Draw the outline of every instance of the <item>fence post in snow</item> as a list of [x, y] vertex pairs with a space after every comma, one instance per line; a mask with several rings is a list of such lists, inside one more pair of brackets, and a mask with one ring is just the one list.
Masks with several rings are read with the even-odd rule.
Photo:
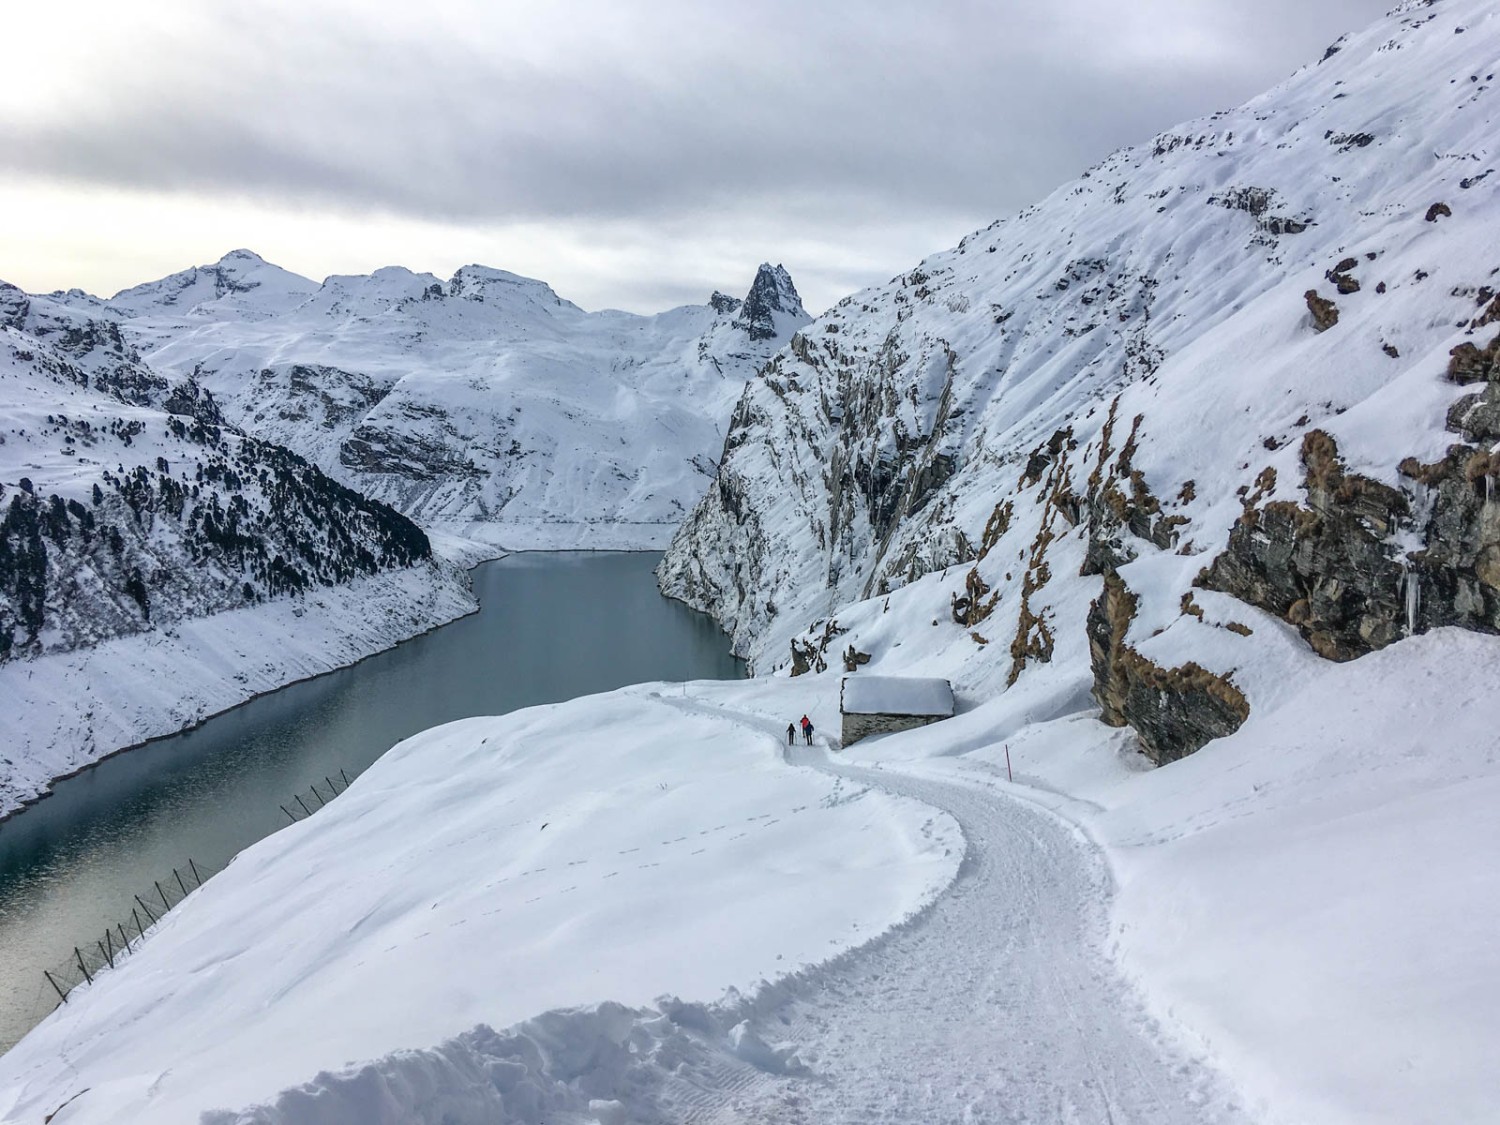
[[[150, 909], [138, 895], [133, 896], [135, 900], [148, 917], [154, 924], [157, 920], [157, 918]], [[139, 919], [137, 916], [137, 923], [139, 927]]]
[[106, 959], [112, 969], [113, 967], [113, 944], [111, 932], [106, 928]]
[[198, 886], [201, 887], [202, 883], [201, 873], [199, 873], [193, 860], [192, 860], [190, 856], [188, 862], [197, 882]]
[[338, 792], [335, 785], [330, 778], [325, 775], [325, 780], [330, 786], [330, 791], [336, 796]]
[[81, 955], [81, 951], [75, 946], [75, 955], [78, 964], [84, 976], [88, 983], [92, 984], [92, 978]]
[[316, 789], [315, 785], [311, 785], [310, 787], [313, 794], [319, 802], [320, 809], [326, 803], [319, 792]]
[[117, 928], [124, 944], [124, 948], [127, 953], [131, 952], [131, 949], [127, 934], [123, 927], [123, 924], [117, 924]]
[[1004, 748], [1007, 766], [1007, 771], [1008, 781], [1013, 782], [1010, 757], [1007, 743]]
[[162, 899], [164, 908], [164, 912], [170, 909], [171, 905], [158, 881], [152, 881]]
[[101, 956], [105, 956], [106, 963], [113, 969], [112, 957], [106, 955], [105, 950], [105, 946], [103, 942], [96, 942], [96, 945], [101, 953]]
[[304, 813], [309, 816], [311, 815], [311, 811], [304, 803], [299, 795], [295, 795], [295, 799], [299, 805], [303, 808]]
[[188, 894], [187, 890], [180, 874], [174, 866], [173, 873], [179, 885], [181, 891], [184, 897]]
[[345, 771], [341, 768], [340, 772], [347, 789], [350, 783], [350, 782]]
[[295, 823], [298, 819], [289, 811], [284, 804], [279, 806], [286, 815], [290, 818], [291, 822]]
[[44, 975], [60, 997], [61, 1002], [65, 1004], [67, 997], [66, 992], [60, 987], [49, 971], [43, 969]]
[[140, 923], [139, 916], [135, 909], [132, 907], [132, 915], [136, 923], [140, 940], [144, 940], [144, 930], [142, 924]]

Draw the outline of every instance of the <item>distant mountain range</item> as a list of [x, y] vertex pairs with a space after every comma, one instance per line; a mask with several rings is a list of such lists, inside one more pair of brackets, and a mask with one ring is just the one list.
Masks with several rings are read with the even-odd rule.
[[755, 369], [808, 320], [790, 276], [779, 266], [762, 265], [743, 300], [715, 293], [705, 305], [677, 308], [655, 316], [583, 311], [542, 282], [478, 265], [465, 266], [447, 281], [393, 266], [368, 275], [330, 277], [320, 285], [238, 249], [216, 262], [129, 289], [104, 301], [73, 290], [49, 299], [114, 326], [150, 370], [208, 388], [232, 426], [295, 450], [333, 477], [433, 527], [494, 537], [499, 523], [517, 537], [533, 524], [570, 525], [580, 546], [600, 524], [639, 525], [645, 542], [663, 541], [711, 479], [732, 404]]

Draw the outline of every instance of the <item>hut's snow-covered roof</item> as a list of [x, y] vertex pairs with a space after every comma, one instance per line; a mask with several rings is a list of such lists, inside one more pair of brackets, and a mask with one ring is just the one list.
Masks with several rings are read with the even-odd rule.
[[841, 712], [847, 714], [877, 714], [950, 717], [954, 708], [951, 685], [946, 679], [869, 676], [858, 674], [843, 678]]

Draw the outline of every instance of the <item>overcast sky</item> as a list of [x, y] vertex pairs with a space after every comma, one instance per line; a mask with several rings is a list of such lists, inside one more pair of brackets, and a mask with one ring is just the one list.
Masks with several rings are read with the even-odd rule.
[[1238, 104], [1318, 57], [1328, 42], [1380, 16], [1394, 0], [1053, 0], [1049, 3], [876, 0], [529, 0], [240, 0], [232, 4], [200, 0], [77, 1], [8, 7], [0, 59], [0, 277], [35, 292], [76, 285], [104, 295], [244, 246], [315, 279], [397, 263], [443, 275], [472, 260], [542, 278], [580, 305], [650, 311], [704, 298], [715, 287], [741, 294], [761, 260], [785, 263], [814, 312], [1035, 200], [1118, 147], [1142, 141], [1184, 119]]

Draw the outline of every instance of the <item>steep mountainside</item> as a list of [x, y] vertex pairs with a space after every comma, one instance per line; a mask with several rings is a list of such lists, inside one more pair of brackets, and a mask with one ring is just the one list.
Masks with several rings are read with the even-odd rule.
[[191, 379], [170, 381], [146, 367], [112, 320], [91, 318], [72, 308], [5, 287], [0, 289], [0, 563], [0, 661], [63, 652], [197, 617], [392, 569], [431, 564], [427, 538], [411, 521], [329, 479], [296, 454], [225, 426], [212, 397]]
[[1281, 693], [1296, 645], [1340, 661], [1441, 624], [1500, 630], [1500, 506], [1490, 502], [1500, 439], [1500, 153], [1496, 152], [1500, 13], [1483, 0], [1408, 3], [1261, 98], [1116, 153], [1020, 216], [998, 222], [880, 287], [846, 299], [779, 352], [736, 405], [717, 480], [678, 534], [659, 572], [664, 590], [716, 615], [759, 668], [826, 666], [851, 644], [882, 665], [927, 667], [978, 691], [1024, 685], [1051, 714], [1097, 701], [1107, 722], [1135, 726], [1148, 753], [1167, 761], [1239, 726], [1250, 708]]
[[368, 276], [333, 276], [318, 286], [238, 250], [219, 262], [126, 291], [107, 302], [63, 293], [60, 300], [89, 302], [114, 320], [156, 370], [197, 380], [214, 393], [230, 423], [307, 456], [329, 475], [429, 525], [462, 530], [472, 524], [644, 525], [643, 541], [662, 541], [710, 480], [731, 406], [754, 370], [808, 320], [787, 271], [763, 265], [743, 302], [716, 292], [710, 302], [648, 317], [613, 311], [586, 313], [541, 282], [477, 265], [461, 268], [448, 282], [393, 266]]

